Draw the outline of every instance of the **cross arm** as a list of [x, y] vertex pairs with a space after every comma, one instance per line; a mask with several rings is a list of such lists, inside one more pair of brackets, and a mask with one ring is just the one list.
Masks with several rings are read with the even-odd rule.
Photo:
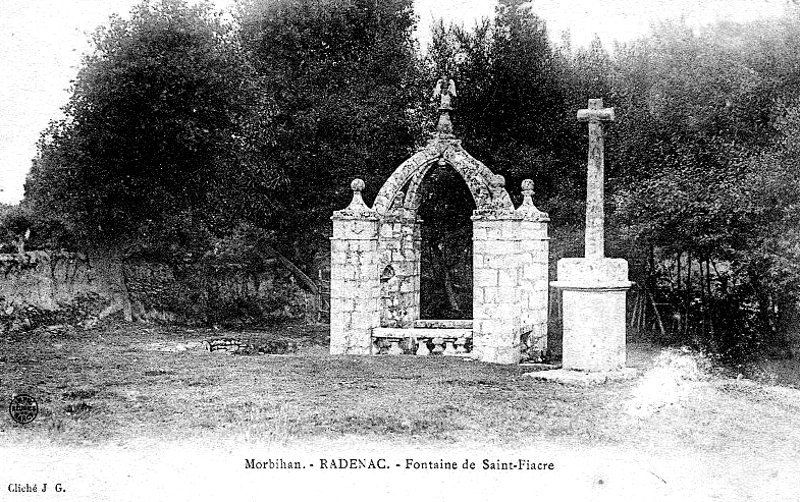
[[577, 111], [577, 120], [581, 122], [604, 121], [614, 121], [615, 119], [614, 108], [601, 108], [599, 109], [582, 109]]

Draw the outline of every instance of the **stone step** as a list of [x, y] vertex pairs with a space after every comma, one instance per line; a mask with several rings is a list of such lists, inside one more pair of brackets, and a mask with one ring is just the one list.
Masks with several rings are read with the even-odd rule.
[[415, 328], [448, 329], [472, 329], [473, 325], [473, 321], [470, 319], [458, 319], [454, 320], [418, 320], [414, 321], [413, 326]]
[[372, 334], [372, 338], [465, 338], [472, 338], [472, 330], [461, 328], [374, 328]]

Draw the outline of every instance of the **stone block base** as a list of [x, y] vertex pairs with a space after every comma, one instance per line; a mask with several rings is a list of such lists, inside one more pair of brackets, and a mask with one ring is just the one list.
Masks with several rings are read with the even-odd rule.
[[561, 259], [558, 264], [558, 281], [550, 284], [562, 290], [563, 320], [563, 351], [562, 366], [564, 370], [604, 372], [622, 370], [626, 364], [626, 293], [631, 284], [627, 279], [627, 261], [619, 259]]
[[638, 370], [634, 368], [624, 368], [614, 371], [589, 372], [561, 369], [538, 371], [523, 374], [536, 380], [555, 382], [563, 384], [585, 386], [603, 384], [608, 382], [626, 380], [635, 378], [638, 374]]
[[330, 353], [333, 355], [347, 354], [352, 355], [370, 355], [372, 352], [372, 329], [362, 329], [338, 330], [331, 328], [331, 334]]
[[473, 349], [473, 358], [474, 358], [482, 362], [500, 364], [518, 364], [521, 359], [521, 346], [505, 347], [478, 347], [476, 344]]

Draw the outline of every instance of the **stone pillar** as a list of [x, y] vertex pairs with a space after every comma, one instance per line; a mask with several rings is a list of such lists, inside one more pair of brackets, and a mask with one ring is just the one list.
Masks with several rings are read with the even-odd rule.
[[381, 278], [381, 315], [380, 326], [385, 327], [410, 327], [420, 316], [419, 302], [420, 292], [420, 251], [421, 247], [420, 222], [412, 211], [398, 207], [393, 213], [386, 216], [380, 226], [380, 238], [378, 246], [380, 258], [380, 269], [389, 271], [394, 275], [388, 281], [386, 276]]
[[473, 217], [473, 354], [480, 361], [504, 364], [517, 364], [521, 357], [522, 303], [524, 296], [521, 292], [521, 282], [524, 272], [520, 231], [521, 217], [513, 211], [491, 210], [475, 211]]
[[331, 294], [330, 321], [331, 339], [330, 354], [348, 354], [369, 355], [372, 351], [372, 330], [380, 325], [380, 273], [378, 259], [378, 242], [379, 216], [364, 204], [361, 193], [365, 185], [362, 180], [356, 178], [351, 184], [354, 194], [352, 202], [346, 209], [334, 212], [333, 219], [333, 235], [331, 239]]
[[413, 322], [421, 318], [421, 306], [420, 302], [421, 286], [421, 259], [422, 241], [421, 232], [422, 220], [417, 218], [415, 213], [410, 215], [404, 227], [404, 243], [407, 242], [407, 247], [408, 251], [407, 260], [409, 275], [407, 279], [410, 286], [410, 293], [405, 294], [407, 313], [407, 318], [410, 326]]
[[530, 356], [535, 358], [543, 356], [546, 351], [549, 297], [549, 258], [548, 215], [535, 207], [532, 200], [534, 184], [532, 180], [527, 179], [522, 182], [523, 204], [515, 211], [521, 218], [519, 232], [521, 236], [520, 247], [521, 272], [520, 285], [523, 333], [527, 333], [526, 346], [522, 350], [528, 350]]

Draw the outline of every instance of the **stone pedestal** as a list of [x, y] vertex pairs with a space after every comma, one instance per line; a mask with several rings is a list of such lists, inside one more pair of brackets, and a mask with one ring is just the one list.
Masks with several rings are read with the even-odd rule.
[[513, 212], [480, 214], [477, 210], [473, 221], [473, 354], [479, 361], [503, 364], [517, 364], [521, 357], [521, 313], [520, 279], [523, 272], [521, 257], [519, 227], [520, 219]]
[[596, 372], [620, 371], [626, 364], [626, 294], [632, 283], [628, 281], [628, 266], [626, 260], [603, 258], [568, 258], [559, 260], [557, 268], [557, 281], [550, 284], [562, 290], [563, 348], [562, 369]]
[[360, 192], [363, 188], [363, 181], [355, 180], [352, 186], [355, 193], [353, 201], [345, 210], [333, 212], [333, 235], [331, 239], [331, 313], [330, 327], [331, 339], [330, 350], [331, 354], [345, 354], [368, 355], [372, 353], [372, 330], [380, 325], [380, 277], [378, 247], [379, 235], [379, 217], [363, 203]]
[[524, 350], [530, 350], [523, 342], [522, 337], [531, 338], [539, 351], [545, 349], [542, 345], [546, 340], [547, 310], [547, 263], [548, 257], [547, 216], [537, 210], [535, 215], [528, 215], [523, 211], [476, 211], [473, 217], [473, 353], [476, 358], [484, 362], [504, 364], [518, 364]]
[[519, 232], [522, 238], [520, 242], [521, 275], [520, 282], [521, 323], [523, 327], [523, 349], [526, 357], [537, 360], [545, 354], [547, 347], [547, 335], [549, 296], [549, 245], [548, 228], [549, 218], [547, 214], [537, 209], [532, 200], [534, 184], [532, 180], [526, 179], [522, 183], [523, 202], [515, 213], [522, 218], [519, 224]]

